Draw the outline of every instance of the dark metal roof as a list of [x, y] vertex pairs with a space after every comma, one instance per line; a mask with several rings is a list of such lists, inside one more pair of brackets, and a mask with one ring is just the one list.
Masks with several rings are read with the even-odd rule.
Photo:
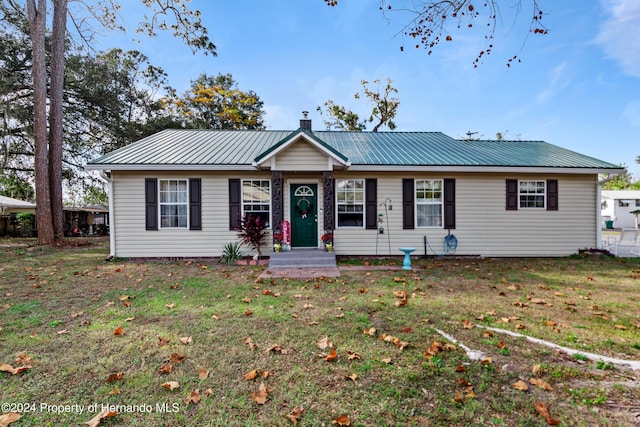
[[439, 132], [361, 132], [311, 131], [306, 130], [282, 131], [165, 130], [93, 160], [87, 166], [92, 169], [105, 169], [129, 166], [141, 169], [153, 166], [200, 166], [217, 167], [250, 166], [256, 160], [265, 158], [278, 147], [300, 132], [306, 132], [315, 143], [349, 161], [352, 166], [409, 166], [520, 167], [610, 169], [623, 170], [620, 166], [577, 153], [542, 141], [457, 140]]

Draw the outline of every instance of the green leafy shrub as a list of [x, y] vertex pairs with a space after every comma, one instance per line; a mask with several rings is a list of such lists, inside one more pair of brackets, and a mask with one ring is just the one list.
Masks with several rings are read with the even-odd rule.
[[229, 242], [224, 245], [223, 250], [221, 256], [219, 260], [220, 263], [225, 263], [229, 265], [236, 264], [237, 261], [243, 257], [243, 256], [239, 242]]

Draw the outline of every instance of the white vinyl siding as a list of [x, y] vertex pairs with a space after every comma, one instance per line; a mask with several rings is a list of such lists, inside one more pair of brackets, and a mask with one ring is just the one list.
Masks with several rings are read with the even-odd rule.
[[329, 170], [330, 159], [326, 154], [319, 151], [306, 142], [296, 142], [277, 155], [273, 160], [272, 169], [286, 171], [318, 171]]

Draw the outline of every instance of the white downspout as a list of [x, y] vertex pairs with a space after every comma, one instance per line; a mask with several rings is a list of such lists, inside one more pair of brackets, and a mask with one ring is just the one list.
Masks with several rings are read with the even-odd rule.
[[108, 184], [109, 211], [109, 231], [110, 251], [108, 259], [115, 257], [115, 234], [116, 230], [114, 224], [115, 219], [114, 210], [114, 205], [113, 184], [112, 180], [106, 171], [100, 170], [100, 175]]

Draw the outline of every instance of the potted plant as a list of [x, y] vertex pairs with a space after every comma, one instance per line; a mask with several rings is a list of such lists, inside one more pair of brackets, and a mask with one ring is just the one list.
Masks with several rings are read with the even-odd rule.
[[325, 246], [326, 251], [331, 252], [333, 251], [333, 246], [334, 238], [333, 233], [330, 229], [329, 231], [325, 231], [321, 238]]
[[273, 232], [273, 242], [274, 252], [281, 252], [282, 248], [283, 232], [277, 229], [276, 228]]

